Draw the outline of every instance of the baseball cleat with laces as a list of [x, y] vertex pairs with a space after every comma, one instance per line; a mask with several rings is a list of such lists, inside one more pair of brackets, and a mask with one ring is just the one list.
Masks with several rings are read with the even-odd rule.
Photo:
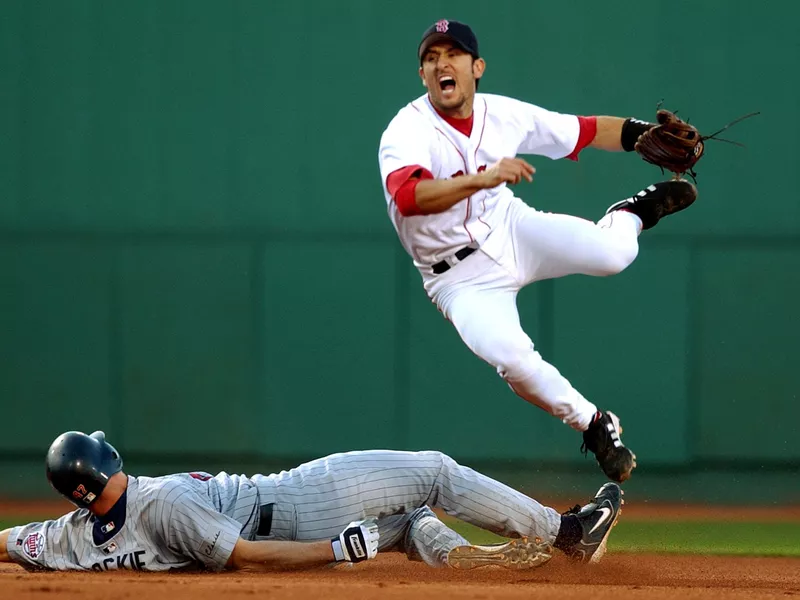
[[503, 544], [491, 545], [475, 545], [457, 546], [448, 553], [447, 561], [450, 567], [463, 570], [471, 569], [488, 566], [498, 566], [509, 569], [517, 570], [530, 569], [543, 565], [552, 558], [553, 549], [551, 544], [547, 544], [539, 538], [530, 539], [523, 537]]
[[590, 503], [582, 507], [577, 505], [563, 514], [576, 516], [581, 526], [581, 539], [563, 550], [570, 559], [578, 562], [589, 563], [596, 563], [600, 561], [606, 552], [607, 540], [612, 529], [617, 522], [624, 502], [622, 498], [623, 493], [619, 485], [609, 481], [601, 487]]
[[598, 463], [606, 476], [615, 481], [621, 483], [627, 480], [631, 475], [632, 470], [636, 467], [636, 456], [622, 443], [621, 438], [622, 429], [618, 417], [613, 413], [608, 411], [599, 414], [592, 422], [587, 430], [583, 432], [583, 442], [581, 450], [585, 455], [590, 451], [594, 453]]
[[688, 181], [683, 179], [673, 180], [656, 183], [639, 192], [634, 196], [618, 202], [607, 209], [606, 214], [616, 211], [621, 210], [633, 213], [641, 219], [644, 229], [649, 229], [655, 226], [661, 218], [676, 213], [690, 206], [697, 199], [697, 187]]

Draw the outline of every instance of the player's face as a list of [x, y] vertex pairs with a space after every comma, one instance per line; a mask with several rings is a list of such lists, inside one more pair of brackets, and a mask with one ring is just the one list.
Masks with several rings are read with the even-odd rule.
[[476, 81], [483, 73], [486, 63], [481, 59], [476, 59], [453, 44], [446, 42], [436, 42], [428, 48], [423, 58], [419, 73], [423, 83], [428, 90], [431, 101], [435, 107], [444, 113], [454, 116], [468, 117], [471, 113], [473, 100], [476, 90]]

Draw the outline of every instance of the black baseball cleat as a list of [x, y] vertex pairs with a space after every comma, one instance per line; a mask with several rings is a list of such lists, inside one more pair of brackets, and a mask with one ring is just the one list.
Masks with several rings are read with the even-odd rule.
[[582, 507], [577, 505], [563, 514], [564, 519], [573, 514], [577, 519], [580, 526], [581, 538], [565, 548], [560, 549], [572, 560], [585, 563], [596, 563], [600, 561], [606, 552], [607, 540], [612, 529], [617, 522], [624, 502], [622, 498], [623, 493], [619, 485], [609, 481], [601, 487], [590, 503]]
[[623, 210], [633, 213], [641, 219], [645, 230], [654, 227], [661, 218], [683, 210], [692, 204], [697, 199], [697, 189], [695, 185], [685, 179], [673, 180], [675, 179], [651, 185], [634, 196], [616, 203], [605, 212], [608, 214], [614, 211]]
[[614, 413], [608, 412], [599, 413], [589, 426], [587, 430], [583, 432], [583, 442], [581, 450], [585, 455], [590, 451], [594, 453], [598, 463], [606, 476], [615, 481], [621, 483], [627, 480], [631, 475], [632, 470], [636, 467], [636, 456], [622, 443], [621, 438], [622, 429], [618, 418]]

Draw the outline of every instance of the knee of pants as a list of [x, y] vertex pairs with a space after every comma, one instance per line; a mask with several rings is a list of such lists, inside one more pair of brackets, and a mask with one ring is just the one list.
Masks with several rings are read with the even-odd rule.
[[[431, 458], [435, 459], [438, 463], [438, 467], [439, 477], [437, 477], [437, 483], [440, 478], [442, 471], [456, 463], [453, 459], [447, 455], [439, 451], [435, 450], [428, 451]], [[434, 482], [434, 487], [436, 484]]]
[[428, 506], [423, 506], [423, 507], [416, 509], [410, 513], [409, 518], [409, 523], [411, 524], [415, 523], [419, 519], [425, 517], [431, 517], [438, 518], [431, 508]]
[[517, 339], [499, 340], [488, 340], [484, 343], [483, 354], [484, 359], [495, 367], [499, 375], [505, 380], [514, 381], [531, 378], [539, 370], [542, 359], [538, 352], [534, 350], [532, 342], [525, 336], [518, 336]]
[[614, 248], [609, 248], [605, 254], [597, 258], [598, 262], [596, 269], [595, 275], [600, 276], [608, 276], [615, 275], [621, 272], [631, 265], [638, 255], [638, 245], [621, 245]]
[[413, 537], [415, 526], [419, 520], [424, 517], [429, 517], [438, 518], [429, 506], [424, 506], [411, 512], [408, 516], [407, 524], [405, 529], [405, 533], [403, 537], [403, 548], [407, 550], [411, 548], [413, 544], [410, 544], [410, 537]]
[[417, 452], [419, 456], [424, 458], [426, 462], [432, 460], [436, 462], [433, 467], [435, 470], [437, 467], [440, 472], [444, 466], [445, 462], [453, 460], [450, 457], [440, 451], [436, 450], [425, 450]]

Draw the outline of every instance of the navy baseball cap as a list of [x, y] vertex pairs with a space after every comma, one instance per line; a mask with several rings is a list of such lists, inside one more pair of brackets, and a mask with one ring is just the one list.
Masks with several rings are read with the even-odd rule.
[[431, 45], [437, 41], [448, 40], [475, 58], [479, 58], [478, 43], [476, 36], [470, 27], [463, 23], [456, 21], [442, 19], [436, 22], [432, 25], [424, 32], [418, 48], [418, 55], [421, 62], [424, 54]]

